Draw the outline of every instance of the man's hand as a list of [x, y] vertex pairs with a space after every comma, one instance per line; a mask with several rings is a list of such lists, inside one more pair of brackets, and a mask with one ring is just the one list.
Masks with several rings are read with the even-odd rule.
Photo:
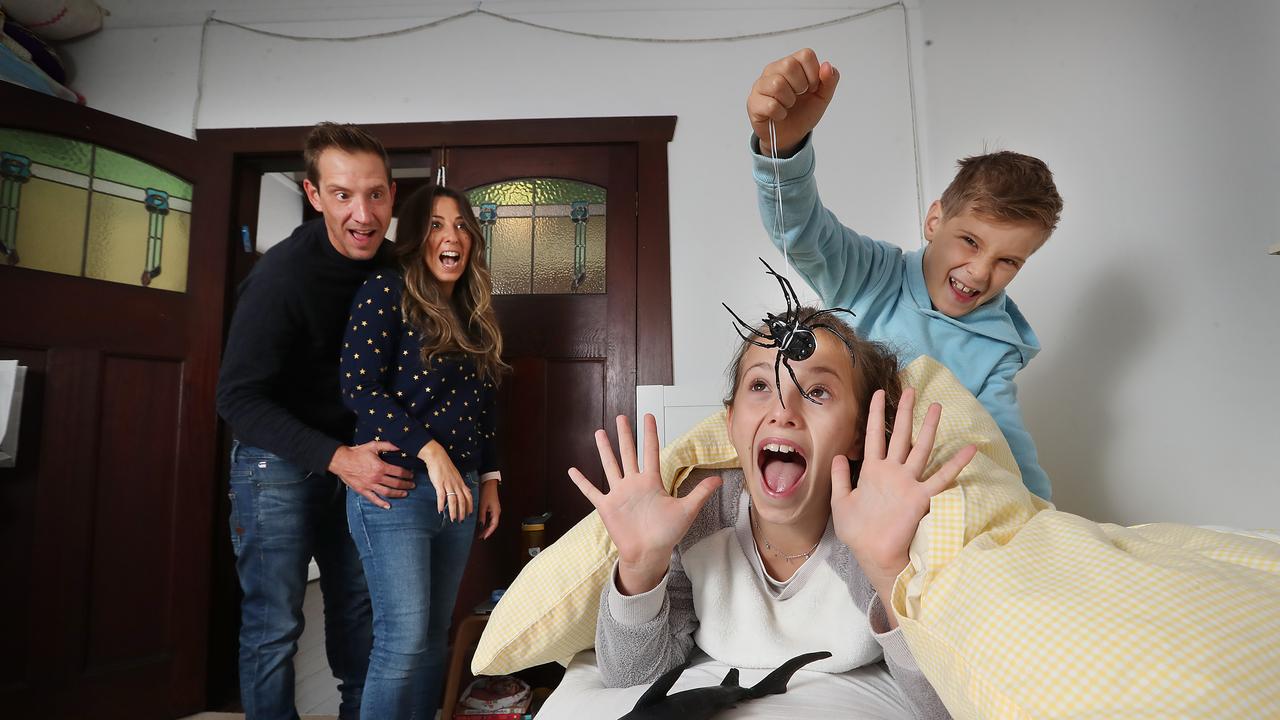
[[376, 441], [357, 446], [341, 446], [335, 453], [328, 467], [329, 471], [340, 477], [346, 485], [378, 507], [388, 510], [391, 506], [384, 498], [403, 498], [416, 486], [411, 481], [412, 474], [410, 470], [384, 462], [379, 456], [380, 452], [398, 451], [398, 447], [387, 441]]
[[776, 136], [776, 150], [779, 157], [790, 157], [801, 141], [816, 127], [832, 99], [839, 80], [839, 72], [828, 62], [819, 63], [815, 51], [806, 48], [767, 65], [752, 87], [747, 100], [747, 111], [752, 128], [760, 142], [761, 154], [771, 154], [769, 122], [773, 120]]

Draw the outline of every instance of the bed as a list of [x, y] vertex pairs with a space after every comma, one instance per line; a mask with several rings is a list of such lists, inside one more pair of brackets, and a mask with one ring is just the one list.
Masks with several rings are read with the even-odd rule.
[[[779, 720], [797, 718], [820, 718], [829, 716], [838, 709], [842, 717], [854, 717], [867, 720], [895, 719], [909, 716], [909, 711], [882, 663], [839, 674], [831, 674], [801, 669], [792, 678], [786, 694], [770, 696], [742, 704], [716, 717]], [[564, 678], [537, 714], [538, 720], [603, 720], [621, 717], [631, 710], [648, 685], [625, 688], [606, 688], [602, 682], [594, 651], [588, 650], [577, 654], [567, 668]], [[730, 667], [699, 653], [682, 674], [670, 693], [720, 684]], [[757, 682], [769, 672], [762, 669], [740, 669], [740, 684], [748, 686]]]
[[[949, 408], [938, 429], [935, 457], [946, 457], [972, 442], [980, 447], [955, 486], [934, 497], [911, 547], [911, 561], [894, 586], [892, 605], [916, 661], [954, 718], [1177, 717], [1280, 717], [1280, 547], [1275, 534], [1159, 523], [1125, 528], [1062, 512], [1024, 490], [1012, 454], [991, 417], [946, 369], [928, 358], [919, 358], [903, 370], [903, 383], [918, 389], [917, 425], [929, 401]], [[615, 552], [599, 517], [592, 513], [528, 564], [494, 611], [472, 662], [476, 674], [501, 674], [555, 660], [569, 667], [562, 684], [549, 698], [538, 718], [619, 718], [632, 708], [645, 687], [603, 689], [592, 648], [600, 592], [611, 572]], [[903, 717], [906, 709], [883, 668], [875, 667], [836, 677], [800, 670], [786, 694], [749, 702], [722, 717]], [[679, 435], [681, 420], [707, 412], [710, 398], [672, 398], [664, 388], [652, 398], [637, 397], [638, 410], [658, 409], [664, 485], [674, 494], [694, 469], [714, 470], [738, 463], [720, 412]], [[719, 684], [728, 668], [703, 657], [678, 681], [674, 691]], [[742, 684], [754, 683], [764, 671], [742, 671]]]

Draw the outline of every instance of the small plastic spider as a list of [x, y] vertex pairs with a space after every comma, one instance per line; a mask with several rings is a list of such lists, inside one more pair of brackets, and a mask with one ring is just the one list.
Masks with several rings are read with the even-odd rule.
[[[763, 318], [769, 333], [762, 333], [744, 321], [726, 304], [722, 303], [741, 327], [734, 327], [743, 340], [758, 347], [778, 349], [774, 365], [775, 375], [775, 387], [780, 386], [780, 365], [785, 366], [802, 397], [806, 400], [821, 405], [821, 401], [812, 397], [800, 384], [789, 362], [806, 360], [815, 353], [817, 343], [814, 330], [825, 329], [831, 332], [849, 348], [852, 358], [852, 349], [842, 335], [829, 325], [812, 321], [822, 316], [843, 312], [854, 315], [851, 310], [844, 308], [833, 308], [814, 311], [800, 318], [801, 305], [791, 283], [773, 270], [763, 258], [759, 258], [766, 268], [768, 273], [776, 278], [783, 290], [787, 309], [781, 316], [769, 313]], [[780, 392], [778, 401], [786, 408]], [[758, 341], [752, 337], [764, 338], [767, 342]], [[743, 327], [749, 334], [743, 333]]]

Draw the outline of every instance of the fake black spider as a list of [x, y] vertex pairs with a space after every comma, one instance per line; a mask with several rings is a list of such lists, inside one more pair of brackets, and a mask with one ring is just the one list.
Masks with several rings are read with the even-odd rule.
[[[763, 258], [759, 258], [766, 268], [768, 273], [776, 278], [782, 288], [786, 302], [786, 311], [780, 316], [768, 312], [764, 320], [769, 333], [762, 333], [744, 321], [726, 304], [722, 303], [741, 327], [734, 327], [744, 341], [761, 348], [778, 348], [774, 365], [775, 375], [775, 387], [780, 387], [780, 365], [785, 366], [802, 397], [810, 402], [821, 405], [821, 401], [812, 397], [800, 384], [789, 362], [807, 360], [816, 350], [815, 329], [827, 329], [844, 343], [852, 355], [853, 351], [846, 339], [829, 324], [812, 322], [822, 316], [843, 312], [853, 316], [853, 312], [846, 308], [832, 308], [814, 311], [800, 317], [802, 307], [791, 283], [773, 270]], [[785, 407], [780, 391], [778, 401]], [[764, 338], [767, 342], [758, 341], [752, 337]], [[743, 327], [749, 334], [743, 333]]]

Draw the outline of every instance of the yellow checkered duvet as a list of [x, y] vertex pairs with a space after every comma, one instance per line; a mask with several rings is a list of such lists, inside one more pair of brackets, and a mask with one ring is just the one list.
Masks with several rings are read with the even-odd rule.
[[[945, 406], [932, 460], [936, 465], [969, 442], [978, 444], [979, 452], [952, 488], [935, 497], [911, 547], [911, 562], [895, 583], [893, 606], [915, 658], [955, 718], [1280, 718], [1280, 542], [1184, 526], [1160, 524], [1131, 528], [1102, 525], [1057, 510], [1023, 489], [1012, 454], [991, 417], [945, 368], [929, 358], [919, 358], [903, 371], [903, 382], [918, 389], [916, 429], [930, 401]], [[594, 512], [529, 564], [497, 607], [472, 662], [476, 673], [495, 674], [569, 657], [593, 644], [597, 601], [616, 553]], [[715, 468], [737, 465], [721, 413], [706, 420], [662, 453], [663, 480], [674, 489], [693, 467]]]
[[922, 357], [909, 367], [910, 382], [944, 407], [933, 463], [972, 441], [986, 443], [954, 487], [934, 498], [912, 546], [912, 561], [895, 584], [893, 605], [914, 656], [952, 714], [958, 718], [1280, 718], [1280, 542], [1162, 523], [1133, 528], [1099, 524], [1057, 510], [1024, 491], [1008, 451], [989, 416], [941, 365]]

